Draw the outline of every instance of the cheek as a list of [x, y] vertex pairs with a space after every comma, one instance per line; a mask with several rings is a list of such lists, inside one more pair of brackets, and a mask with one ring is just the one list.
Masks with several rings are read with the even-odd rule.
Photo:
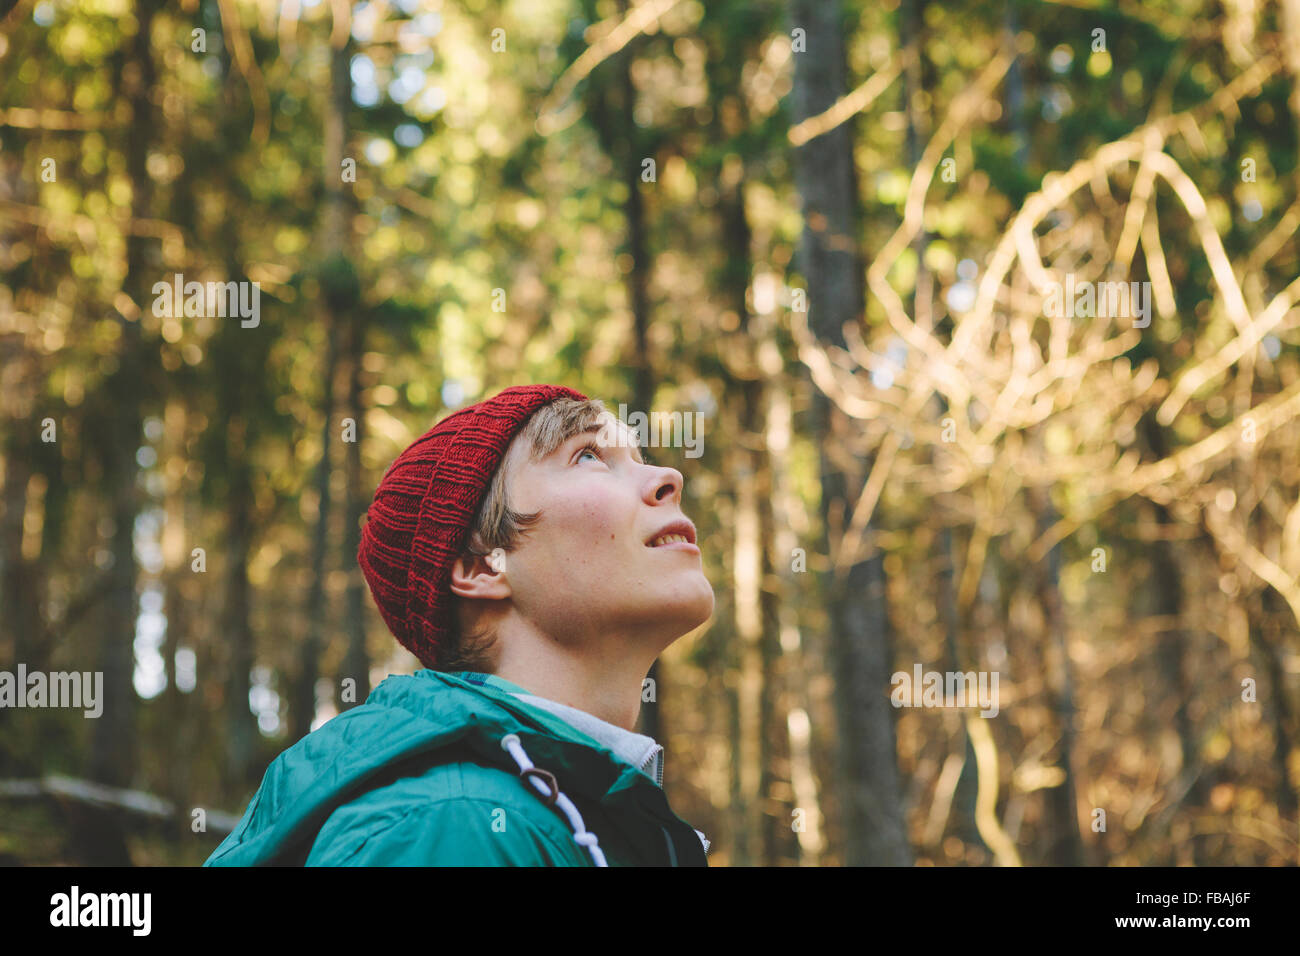
[[624, 494], [601, 483], [591, 483], [587, 485], [575, 485], [573, 494], [552, 502], [549, 513], [555, 520], [555, 528], [564, 530], [558, 537], [569, 544], [595, 551], [604, 551], [614, 548], [624, 549], [634, 536], [635, 502], [629, 502]]

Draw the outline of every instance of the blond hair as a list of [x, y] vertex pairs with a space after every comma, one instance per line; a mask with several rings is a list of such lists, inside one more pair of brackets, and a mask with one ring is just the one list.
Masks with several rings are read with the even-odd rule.
[[[462, 554], [486, 557], [498, 548], [508, 553], [516, 548], [521, 538], [542, 517], [540, 512], [525, 514], [514, 510], [509, 504], [506, 485], [508, 475], [522, 455], [527, 453], [529, 461], [536, 462], [550, 454], [573, 436], [600, 428], [603, 418], [610, 414], [600, 399], [579, 400], [568, 398], [559, 398], [537, 410], [513, 439], [494, 474], [463, 549]], [[463, 601], [455, 595], [447, 641], [438, 651], [438, 670], [491, 672], [496, 634], [489, 631], [469, 632], [462, 621]]]

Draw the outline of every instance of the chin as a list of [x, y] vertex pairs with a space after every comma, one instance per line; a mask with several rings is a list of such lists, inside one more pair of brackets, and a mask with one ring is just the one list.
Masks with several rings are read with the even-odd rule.
[[701, 573], [699, 584], [688, 593], [674, 595], [672, 599], [666, 599], [660, 610], [661, 615], [669, 612], [680, 628], [676, 636], [683, 635], [707, 622], [712, 616], [715, 606], [715, 597], [712, 587]]
[[697, 623], [692, 626], [697, 627], [705, 623], [712, 617], [715, 607], [715, 596], [712, 587], [708, 584], [706, 579], [704, 589], [706, 593], [706, 597], [701, 601], [701, 616]]

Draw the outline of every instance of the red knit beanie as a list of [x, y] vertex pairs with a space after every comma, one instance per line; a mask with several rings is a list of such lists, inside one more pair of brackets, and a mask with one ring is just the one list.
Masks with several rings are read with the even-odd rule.
[[509, 387], [496, 396], [457, 411], [437, 423], [394, 461], [377, 489], [363, 529], [357, 558], [382, 616], [395, 637], [428, 668], [437, 668], [438, 654], [450, 631], [452, 598], [449, 585], [452, 566], [468, 541], [469, 533], [494, 474], [514, 436], [538, 409], [561, 397], [584, 400], [588, 397], [564, 386], [532, 385]]

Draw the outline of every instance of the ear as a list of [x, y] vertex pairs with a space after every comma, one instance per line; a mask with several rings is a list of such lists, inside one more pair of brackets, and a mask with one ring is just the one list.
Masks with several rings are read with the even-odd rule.
[[499, 550], [486, 557], [462, 552], [451, 568], [450, 591], [458, 597], [491, 600], [500, 600], [510, 597], [512, 593], [505, 569], [505, 565], [501, 558], [503, 553]]

